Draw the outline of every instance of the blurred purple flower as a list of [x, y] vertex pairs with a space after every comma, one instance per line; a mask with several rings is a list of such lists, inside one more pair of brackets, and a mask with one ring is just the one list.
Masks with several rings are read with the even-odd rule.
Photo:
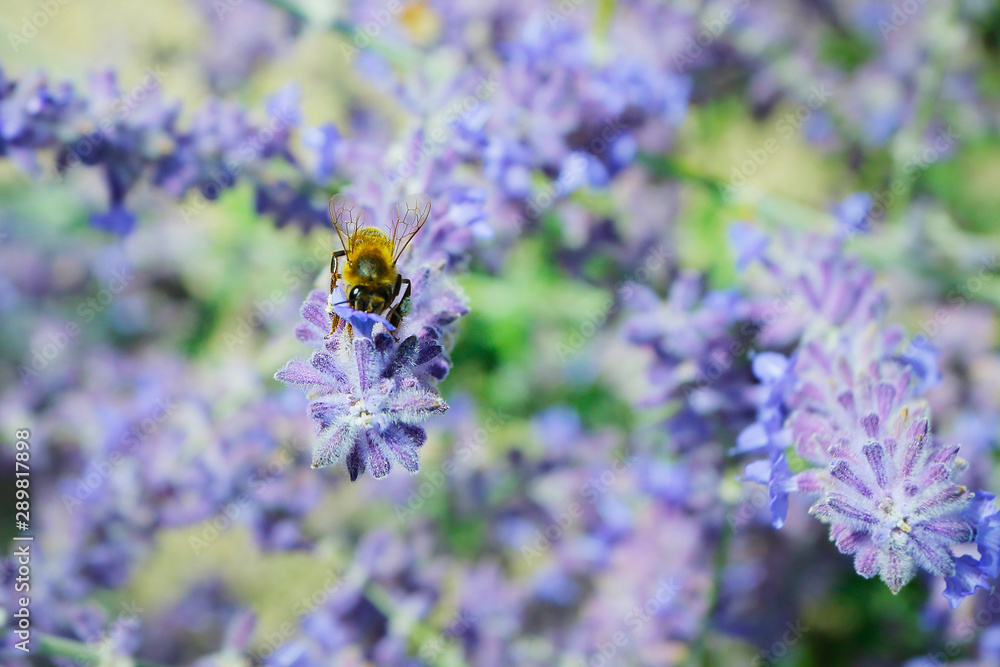
[[[190, 219], [204, 201], [213, 201], [243, 178], [254, 183], [258, 213], [273, 215], [280, 226], [292, 221], [306, 229], [327, 222], [326, 206], [313, 203], [337, 166], [328, 146], [320, 146], [321, 155], [315, 174], [302, 167], [290, 149], [292, 133], [301, 123], [296, 85], [288, 85], [268, 100], [266, 121], [259, 126], [249, 121], [247, 112], [237, 105], [210, 98], [195, 114], [188, 129], [178, 126], [179, 106], [164, 104], [159, 94], [160, 72], [151, 68], [138, 88], [122, 93], [112, 72], [104, 72], [91, 77], [89, 98], [78, 95], [67, 82], [53, 92], [43, 74], [10, 83], [0, 75], [0, 157], [8, 157], [32, 175], [41, 172], [35, 156], [40, 149], [54, 149], [56, 168], [63, 176], [78, 165], [100, 168], [107, 188], [110, 210], [90, 216], [94, 227], [120, 235], [131, 233], [137, 217], [126, 206], [126, 197], [143, 178], [181, 200], [190, 190], [197, 190], [203, 200], [180, 206], [185, 219]], [[266, 165], [272, 161], [285, 161], [295, 175], [290, 181], [268, 181]], [[318, 131], [332, 139], [330, 124]], [[274, 12], [273, 8], [261, 6], [264, 12]]]
[[850, 195], [837, 204], [833, 209], [833, 214], [839, 224], [841, 233], [849, 237], [854, 235], [868, 233], [871, 229], [870, 211], [873, 201], [871, 195], [865, 192], [858, 192]]
[[740, 263], [744, 268], [756, 261], [762, 264], [770, 281], [766, 287], [755, 280], [749, 299], [750, 319], [759, 324], [759, 344], [766, 347], [787, 345], [812, 331], [824, 330], [845, 325], [861, 330], [884, 311], [885, 294], [873, 286], [876, 274], [857, 259], [843, 252], [843, 238], [837, 239], [811, 234], [798, 235], [784, 229], [770, 240], [745, 223], [738, 223], [729, 231]]
[[699, 275], [684, 272], [671, 283], [667, 299], [661, 300], [649, 287], [629, 284], [624, 289], [630, 294], [629, 309], [634, 313], [624, 323], [623, 330], [626, 341], [652, 351], [648, 374], [652, 390], [642, 403], [645, 407], [679, 401], [678, 410], [663, 423], [675, 448], [682, 452], [715, 440], [714, 433], [720, 420], [725, 425], [736, 428], [745, 425], [751, 410], [748, 391], [751, 379], [743, 359], [748, 346], [742, 338], [748, 312], [748, 303], [734, 290], [706, 291]]
[[134, 229], [136, 222], [136, 215], [122, 207], [114, 207], [104, 213], [96, 213], [91, 216], [91, 221], [94, 227], [120, 236], [124, 236], [130, 233]]

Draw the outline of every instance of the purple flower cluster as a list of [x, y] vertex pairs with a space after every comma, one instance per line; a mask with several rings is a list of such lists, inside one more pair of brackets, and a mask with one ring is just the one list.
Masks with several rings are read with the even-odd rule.
[[[1000, 526], [993, 493], [1000, 374], [994, 310], [970, 305], [990, 275], [958, 296], [900, 297], [875, 281], [901, 270], [897, 257], [878, 273], [844, 250], [860, 233], [892, 233], [869, 224], [890, 202], [877, 193], [854, 192], [831, 212], [840, 226], [837, 238], [786, 230], [771, 234], [739, 222], [729, 230], [739, 275], [734, 279], [715, 241], [732, 210], [716, 175], [698, 172], [700, 133], [715, 134], [715, 120], [795, 130], [846, 180], [865, 182], [889, 160], [898, 210], [908, 216], [912, 172], [903, 154], [949, 120], [961, 119], [974, 135], [996, 129], [996, 113], [972, 82], [995, 53], [973, 58], [955, 46], [994, 33], [988, 8], [963, 6], [959, 13], [925, 5], [911, 16], [868, 1], [773, 6], [645, 1], [540, 4], [529, 0], [348, 2], [329, 26], [334, 46], [304, 27], [319, 20], [310, 2], [197, 2], [211, 39], [200, 47], [210, 98], [183, 121], [178, 106], [160, 99], [161, 78], [155, 66], [138, 88], [123, 93], [111, 72], [93, 75], [86, 95], [40, 76], [0, 73], [0, 154], [34, 176], [52, 170], [82, 187], [74, 172], [94, 167], [109, 207], [90, 216], [91, 224], [128, 240], [0, 215], [0, 428], [31, 426], [32, 628], [42, 638], [29, 658], [14, 645], [17, 559], [0, 560], [0, 661], [20, 667], [33, 659], [212, 666], [714, 664], [775, 662], [775, 645], [798, 665], [822, 661], [825, 629], [802, 642], [774, 642], [794, 617], [810, 622], [845, 579], [868, 588], [849, 603], [863, 614], [914, 599], [892, 596], [923, 573], [945, 580], [920, 617], [926, 629], [960, 622], [946, 607], [992, 587], [1000, 571]], [[325, 287], [332, 240], [325, 204], [334, 193], [348, 194], [374, 213], [421, 191], [431, 200], [431, 218], [397, 261], [411, 295], [397, 327], [382, 316], [355, 310]], [[277, 55], [308, 46], [344, 57], [329, 68], [343, 97], [339, 122], [306, 126], [298, 97], [317, 82], [288, 83], [255, 115], [227, 98]], [[298, 259], [300, 236], [259, 226], [245, 245], [204, 251], [204, 232], [241, 236], [244, 220], [199, 223], [198, 212], [239, 184], [251, 188], [256, 212], [307, 231], [323, 251], [285, 276], [286, 290], [258, 296], [276, 283], [273, 264]], [[932, 202], [928, 233], [966, 238], [933, 197], [948, 172], [917, 192]], [[933, 321], [911, 340], [888, 324], [889, 294], [908, 326], [935, 308]], [[767, 193], [745, 205], [781, 219], [805, 208]], [[983, 661], [999, 654], [996, 623], [977, 619]], [[176, 210], [142, 206], [144, 184], [180, 202]], [[458, 277], [467, 270], [470, 295], [488, 293], [473, 316]], [[287, 361], [291, 328], [309, 356]], [[964, 39], [942, 39], [939, 21]], [[753, 523], [735, 519], [751, 504]]]
[[[426, 441], [426, 433], [417, 425], [433, 414], [445, 412], [447, 405], [435, 391], [423, 382], [434, 372], [427, 367], [441, 355], [441, 347], [432, 333], [419, 339], [413, 334], [396, 346], [391, 335], [385, 332], [366, 338], [358, 326], [348, 326], [355, 320], [344, 320], [333, 337], [314, 353], [309, 361], [291, 360], [275, 377], [283, 382], [305, 389], [310, 400], [309, 413], [316, 424], [318, 440], [312, 462], [313, 468], [324, 467], [343, 458], [353, 481], [368, 468], [376, 479], [387, 475], [394, 461], [413, 474], [419, 469], [417, 450]], [[329, 331], [330, 317], [318, 317], [325, 300], [321, 291], [313, 291], [303, 310], [303, 316]]]
[[649, 382], [654, 391], [641, 402], [644, 407], [666, 404], [676, 405], [676, 410], [664, 424], [676, 449], [684, 451], [718, 440], [717, 425], [724, 424], [731, 428], [743, 423], [752, 407], [749, 401], [750, 378], [746, 366], [745, 357], [748, 350], [748, 335], [752, 330], [747, 324], [751, 315], [750, 304], [735, 290], [706, 290], [701, 279], [693, 273], [683, 273], [674, 280], [665, 299], [661, 300], [650, 288], [636, 285], [625, 287], [634, 293], [629, 305], [635, 313], [623, 324], [626, 341], [649, 350], [652, 356], [648, 366]]
[[[767, 453], [767, 458], [747, 465], [747, 478], [768, 484], [773, 521], [779, 528], [785, 519], [788, 493], [803, 493], [817, 498], [809, 513], [830, 526], [830, 538], [841, 552], [854, 556], [856, 572], [867, 578], [879, 575], [895, 594], [922, 569], [947, 581], [945, 594], [953, 606], [1000, 574], [998, 559], [1000, 517], [989, 492], [971, 492], [954, 479], [967, 465], [958, 456], [959, 448], [942, 442], [931, 430], [929, 408], [920, 396], [928, 378], [937, 375], [933, 359], [918, 346], [904, 349], [901, 332], [884, 326], [881, 313], [884, 296], [872, 286], [872, 274], [860, 268], [856, 260], [844, 256], [838, 243], [812, 237], [802, 237], [791, 251], [770, 249], [752, 237], [746, 228], [736, 228], [745, 253], [749, 246], [771, 274], [793, 288], [786, 297], [799, 305], [787, 308], [763, 331], [762, 342], [796, 343], [790, 356], [764, 351], [754, 360], [754, 372], [762, 386], [757, 421], [740, 434], [737, 452]], [[980, 556], [956, 555], [954, 547], [975, 543]], [[794, 475], [787, 460], [793, 451], [799, 464]]]
[[[55, 168], [64, 179], [79, 167], [99, 168], [108, 191], [109, 209], [90, 216], [93, 226], [120, 235], [129, 234], [136, 224], [136, 215], [126, 204], [126, 196], [144, 179], [181, 200], [195, 193], [180, 209], [185, 220], [191, 221], [204, 206], [245, 177], [254, 185], [258, 213], [272, 216], [279, 225], [293, 223], [307, 229], [327, 222], [322, 192], [335, 165], [338, 137], [322, 127], [316, 130], [325, 140], [309, 145], [315, 152], [315, 168], [310, 169], [292, 153], [290, 137], [301, 124], [296, 88], [291, 86], [272, 97], [262, 124], [250, 121], [245, 110], [230, 103], [211, 99], [196, 113], [188, 129], [178, 126], [179, 105], [165, 103], [160, 94], [162, 73], [152, 68], [136, 90], [123, 93], [111, 71], [91, 77], [89, 98], [81, 95], [68, 83], [52, 86], [44, 75], [27, 76], [15, 81], [7, 79], [0, 67], [0, 155], [16, 162], [22, 169], [34, 174], [42, 171], [37, 155], [44, 150], [55, 154]], [[286, 162], [297, 174], [294, 182], [271, 176], [266, 164], [276, 160]]]

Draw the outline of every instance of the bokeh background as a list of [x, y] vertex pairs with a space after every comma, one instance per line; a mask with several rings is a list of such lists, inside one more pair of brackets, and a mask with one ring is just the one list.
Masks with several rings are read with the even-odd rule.
[[[237, 0], [0, 0], [0, 329], [1, 534], [9, 554], [15, 547], [15, 431], [31, 429], [32, 655], [15, 649], [15, 561], [5, 564], [3, 664], [548, 665], [1000, 665], [999, 600], [982, 590], [953, 611], [941, 595], [942, 578], [921, 574], [895, 595], [879, 580], [861, 578], [796, 495], [781, 530], [772, 527], [765, 487], [740, 480], [746, 460], [731, 451], [755, 413], [754, 351], [769, 343], [749, 337], [718, 375], [704, 377], [706, 346], [755, 316], [748, 300], [764, 279], [738, 266], [729, 231], [736, 220], [790, 244], [786, 258], [830, 242], [871, 269], [888, 303], [885, 320], [937, 347], [941, 378], [927, 393], [938, 436], [963, 448], [969, 486], [997, 491], [1000, 155], [1000, 5], [984, 0], [946, 2], [789, 0], [536, 2]], [[419, 473], [349, 479], [343, 465], [310, 470], [314, 434], [304, 395], [272, 378], [288, 359], [309, 355], [294, 333], [303, 299], [328, 279], [328, 254], [339, 247], [325, 214], [328, 197], [343, 190], [376, 209], [415, 189], [433, 194], [433, 244], [448, 256], [447, 281], [464, 293], [468, 311], [443, 334], [451, 372], [437, 387], [451, 409], [427, 421]]]

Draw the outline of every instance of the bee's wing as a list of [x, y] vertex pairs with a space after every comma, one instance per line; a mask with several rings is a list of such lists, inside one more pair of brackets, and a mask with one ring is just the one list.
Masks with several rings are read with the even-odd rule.
[[431, 207], [431, 201], [429, 196], [425, 194], [413, 194], [391, 207], [387, 218], [386, 225], [391, 238], [393, 259], [394, 264], [412, 239], [425, 223], [429, 215]]
[[367, 210], [360, 205], [354, 200], [346, 195], [338, 194], [331, 198], [329, 205], [329, 212], [331, 220], [338, 234], [344, 249], [350, 257], [352, 250], [350, 246], [355, 233], [360, 229], [371, 226], [370, 219]]

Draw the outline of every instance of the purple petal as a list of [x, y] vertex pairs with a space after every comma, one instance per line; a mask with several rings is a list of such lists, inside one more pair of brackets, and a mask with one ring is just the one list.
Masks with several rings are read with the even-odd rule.
[[769, 439], [764, 425], [758, 422], [744, 428], [737, 437], [737, 444], [732, 453], [743, 453], [750, 452], [762, 449], [767, 446]]
[[868, 524], [875, 524], [876, 520], [874, 516], [850, 504], [845, 498], [833, 494], [827, 501], [827, 505], [834, 511], [846, 517], [856, 521]]
[[915, 540], [915, 554], [920, 565], [930, 573], [939, 576], [950, 576], [954, 574], [955, 570], [953, 557], [949, 550], [943, 545], [939, 544], [934, 544], [921, 540]]
[[313, 366], [301, 359], [292, 359], [279, 371], [274, 376], [276, 379], [289, 385], [301, 387], [307, 390], [307, 391], [316, 386], [321, 386], [328, 385], [330, 382], [314, 369]]
[[305, 301], [301, 309], [301, 315], [306, 321], [320, 331], [328, 332], [331, 325], [331, 317], [327, 313], [324, 306], [313, 301]]
[[345, 462], [352, 482], [356, 481], [359, 476], [365, 472], [365, 463], [360, 451], [360, 444], [356, 443], [349, 451]]
[[416, 473], [419, 468], [417, 449], [423, 445], [426, 440], [426, 434], [424, 430], [416, 426], [394, 424], [384, 431], [373, 435], [379, 439], [379, 444], [391, 453], [394, 459], [398, 461], [403, 467], [411, 473]]
[[855, 554], [868, 538], [868, 533], [863, 531], [854, 531], [843, 525], [839, 525], [835, 527], [841, 530], [837, 531], [831, 528], [831, 534], [836, 533], [835, 544], [839, 551], [844, 554]]
[[889, 413], [896, 395], [896, 391], [894, 387], [887, 383], [880, 383], [876, 391], [878, 412], [883, 420], [888, 420]]
[[369, 437], [365, 452], [367, 459], [367, 464], [371, 474], [375, 479], [380, 479], [388, 475], [391, 468], [390, 462], [380, 448], [378, 443], [375, 438]]
[[881, 554], [880, 563], [880, 571], [882, 579], [895, 595], [901, 588], [912, 579], [914, 572], [914, 567], [911, 557], [901, 549], [891, 548]]
[[834, 478], [844, 483], [866, 498], [871, 499], [873, 494], [864, 482], [855, 474], [846, 460], [840, 459], [830, 464], [830, 475]]
[[880, 424], [880, 419], [878, 415], [874, 413], [871, 413], [861, 418], [861, 425], [868, 437], [873, 439], [878, 437]]
[[854, 565], [857, 573], [867, 579], [872, 578], [877, 573], [879, 549], [873, 542], [870, 541], [865, 545], [860, 546], [855, 557]]
[[729, 241], [736, 255], [737, 268], [742, 271], [753, 261], [761, 258], [769, 243], [769, 237], [765, 234], [745, 223], [738, 222], [731, 225], [729, 231]]
[[912, 425], [907, 434], [906, 446], [901, 472], [903, 476], [908, 477], [912, 475], [917, 463], [923, 452], [928, 426], [927, 420], [920, 420]]
[[757, 355], [753, 360], [752, 369], [755, 376], [763, 383], [774, 383], [781, 379], [788, 367], [789, 362], [788, 358], [781, 354], [772, 352], [764, 352]]
[[875, 475], [876, 481], [880, 488], [885, 489], [888, 483], [888, 476], [885, 463], [885, 453], [881, 445], [874, 441], [871, 441], [863, 447], [863, 452], [868, 461], [870, 467]]
[[122, 236], [129, 234], [134, 228], [136, 224], [136, 216], [123, 207], [115, 206], [105, 212], [92, 214], [90, 220], [92, 225], [96, 228]]
[[965, 521], [937, 519], [916, 526], [913, 530], [915, 536], [922, 539], [928, 538], [955, 544], [969, 542], [974, 538], [975, 532], [971, 525]]
[[303, 324], [301, 323], [295, 326], [294, 332], [297, 340], [304, 343], [313, 345], [323, 340], [323, 337], [316, 332], [316, 328], [309, 324]]
[[337, 461], [341, 456], [346, 448], [351, 448], [348, 457], [349, 470], [351, 457], [357, 449], [358, 430], [349, 421], [345, 420], [337, 423], [332, 427], [320, 433], [321, 439], [313, 451], [312, 468], [319, 468], [325, 467]]
[[382, 377], [387, 378], [395, 376], [411, 369], [416, 361], [418, 352], [417, 347], [417, 336], [411, 335], [402, 342], [397, 348], [391, 360], [382, 373]]
[[968, 555], [964, 555], [955, 559], [955, 573], [945, 579], [946, 585], [943, 595], [947, 598], [952, 609], [956, 609], [964, 598], [972, 594], [978, 588], [986, 590], [991, 590], [990, 577], [982, 571], [979, 561]]
[[984, 491], [976, 491], [973, 499], [964, 514], [974, 524], [976, 535], [976, 542], [980, 555], [980, 568], [989, 576], [994, 578], [1000, 575], [1000, 514], [995, 505], [995, 495]]
[[436, 392], [420, 387], [415, 387], [410, 389], [399, 389], [391, 394], [386, 404], [386, 410], [402, 423], [409, 423], [422, 420], [431, 414], [445, 412], [449, 407]]
[[348, 396], [341, 394], [332, 394], [311, 402], [309, 406], [309, 412], [311, 417], [318, 422], [320, 431], [330, 428], [333, 424], [346, 416], [351, 402]]
[[380, 324], [389, 331], [395, 331], [395, 326], [389, 323], [385, 318], [378, 314], [354, 310], [348, 306], [334, 306], [334, 313], [349, 323], [358, 334], [365, 338], [372, 338], [375, 324]]
[[344, 386], [348, 385], [347, 375], [338, 367], [338, 360], [332, 355], [324, 351], [315, 351], [310, 360], [311, 365], [318, 371], [326, 376], [325, 384], [336, 386]]

